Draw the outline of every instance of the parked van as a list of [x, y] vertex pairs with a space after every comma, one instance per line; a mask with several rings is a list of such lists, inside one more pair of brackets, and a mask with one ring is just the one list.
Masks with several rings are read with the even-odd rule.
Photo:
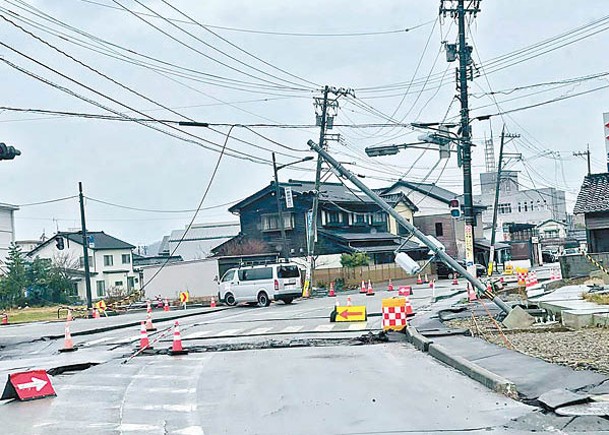
[[255, 266], [246, 266], [230, 269], [224, 274], [219, 283], [218, 299], [230, 306], [243, 303], [257, 304], [262, 307], [268, 306], [272, 300], [279, 301], [289, 304], [296, 298], [301, 297], [302, 293], [301, 277], [299, 268], [296, 264], [288, 262]]

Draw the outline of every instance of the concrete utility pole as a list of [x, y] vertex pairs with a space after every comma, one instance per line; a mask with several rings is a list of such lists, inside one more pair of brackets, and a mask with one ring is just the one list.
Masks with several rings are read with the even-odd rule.
[[504, 313], [509, 314], [511, 310], [500, 298], [489, 291], [483, 283], [465, 269], [454, 259], [447, 254], [424, 234], [413, 225], [388, 204], [378, 195], [370, 189], [352, 173], [346, 169], [320, 146], [309, 140], [308, 145], [333, 167], [344, 177], [350, 181], [392, 217], [396, 219], [397, 223], [402, 226], [429, 248], [430, 250], [446, 264], [450, 266], [471, 283], [477, 291], [479, 295], [485, 295], [491, 299]]
[[587, 159], [587, 163], [588, 175], [591, 175], [591, 156], [589, 146], [589, 144], [587, 144], [587, 150], [583, 152], [573, 152], [573, 156], [578, 157], [586, 157]]
[[90, 274], [88, 250], [88, 238], [85, 219], [84, 198], [83, 193], [82, 182], [79, 182], [79, 197], [81, 221], [82, 240], [83, 250], [84, 259], [83, 260], [85, 275], [85, 284], [87, 303], [87, 308], [89, 312], [89, 316], [92, 317], [92, 296], [90, 278]]
[[467, 269], [471, 274], [475, 274], [474, 255], [474, 241], [473, 228], [475, 221], [473, 206], [472, 172], [471, 163], [471, 131], [468, 100], [468, 80], [473, 80], [473, 74], [471, 54], [472, 47], [466, 44], [466, 31], [465, 18], [466, 14], [475, 15], [479, 12], [480, 0], [474, 0], [468, 1], [468, 7], [464, 7], [465, 0], [441, 0], [440, 13], [443, 17], [447, 15], [457, 19], [458, 27], [458, 49], [459, 67], [457, 71], [457, 89], [461, 106], [460, 146], [458, 148], [463, 168], [463, 186], [465, 230], [465, 257]]
[[[312, 208], [310, 218], [310, 223], [307, 219], [308, 239], [308, 244], [307, 248], [308, 258], [308, 267], [306, 273], [305, 285], [303, 291], [303, 297], [308, 297], [312, 282], [312, 277], [314, 266], [315, 243], [317, 236], [319, 197], [321, 172], [323, 159], [318, 156], [314, 189], [314, 195]], [[321, 111], [317, 118], [317, 122], [320, 127], [319, 145], [325, 149], [327, 145], [326, 130], [331, 129], [332, 123], [331, 121], [333, 117], [328, 117], [328, 110], [331, 106], [335, 110], [338, 106], [337, 98], [344, 95], [349, 95], [354, 96], [353, 89], [348, 89], [331, 87], [325, 85], [322, 92], [323, 97], [320, 100], [319, 104]], [[336, 99], [329, 101], [328, 97], [330, 93], [336, 95]]]
[[281, 192], [279, 184], [278, 176], [278, 172], [275, 153], [273, 151], [272, 156], [272, 160], [274, 173], [275, 189], [278, 217], [279, 225], [281, 236], [281, 248], [280, 255], [287, 259], [286, 252], [286, 248], [287, 240], [284, 222], [283, 217], [281, 201]]

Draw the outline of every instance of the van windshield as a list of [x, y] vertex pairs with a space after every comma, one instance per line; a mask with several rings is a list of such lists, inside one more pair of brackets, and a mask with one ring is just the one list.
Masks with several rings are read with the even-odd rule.
[[300, 273], [298, 267], [296, 266], [280, 266], [278, 269], [277, 274], [278, 278], [295, 278], [300, 277]]
[[257, 280], [272, 279], [273, 275], [272, 272], [272, 268], [268, 267], [263, 268], [243, 269], [239, 270], [239, 277], [241, 281], [248, 281]]

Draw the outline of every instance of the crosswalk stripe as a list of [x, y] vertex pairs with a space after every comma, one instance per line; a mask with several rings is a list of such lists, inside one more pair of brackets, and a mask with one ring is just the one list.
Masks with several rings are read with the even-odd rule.
[[235, 335], [239, 332], [243, 330], [241, 329], [229, 329], [222, 331], [215, 334], [213, 335], [218, 336], [224, 336]]
[[303, 329], [304, 326], [290, 326], [286, 327], [280, 331], [278, 332], [285, 333], [295, 333]]
[[194, 332], [184, 336], [183, 338], [186, 339], [200, 338], [210, 334], [212, 332], [208, 330], [203, 330], [205, 331]]
[[262, 327], [251, 330], [246, 334], [248, 335], [253, 335], [264, 334], [272, 330], [274, 328], [270, 327]]
[[322, 324], [313, 329], [314, 331], [319, 332], [326, 332], [331, 331], [334, 327], [336, 325], [332, 324]]
[[90, 341], [83, 343], [83, 345], [90, 346], [94, 346], [92, 345], [98, 344], [112, 340], [112, 337], [105, 337], [107, 338], [103, 338], [95, 340]]

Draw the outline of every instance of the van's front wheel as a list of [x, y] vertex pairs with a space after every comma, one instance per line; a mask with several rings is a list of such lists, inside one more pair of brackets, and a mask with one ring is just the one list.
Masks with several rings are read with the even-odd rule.
[[225, 303], [229, 306], [234, 306], [236, 305], [236, 301], [234, 295], [231, 293], [227, 293], [225, 296]]
[[270, 304], [270, 300], [265, 292], [260, 292], [258, 295], [257, 300], [259, 308], [260, 307], [268, 307]]

